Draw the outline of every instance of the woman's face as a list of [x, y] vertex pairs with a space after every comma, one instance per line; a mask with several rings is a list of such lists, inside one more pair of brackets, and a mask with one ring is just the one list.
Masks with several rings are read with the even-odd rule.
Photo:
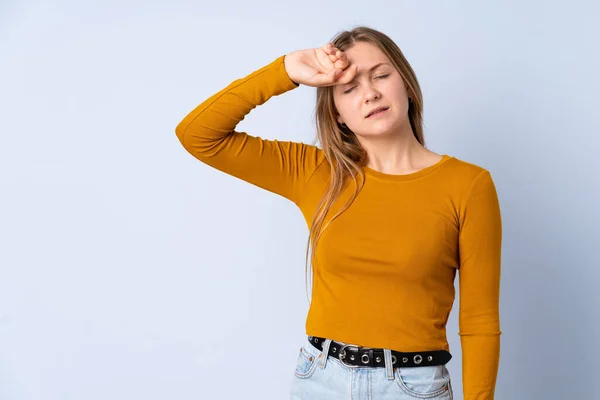
[[[386, 135], [401, 130], [404, 125], [408, 123], [408, 99], [403, 79], [387, 57], [378, 47], [366, 42], [358, 42], [345, 51], [350, 65], [357, 64], [358, 68], [356, 76], [352, 82], [345, 84], [338, 84], [333, 87], [333, 95], [336, 108], [339, 113], [337, 117], [339, 123], [344, 122], [356, 135], [369, 137]], [[367, 114], [372, 110], [381, 106], [388, 107], [387, 111], [367, 118]], [[380, 63], [384, 63], [372, 70], [370, 69]]]

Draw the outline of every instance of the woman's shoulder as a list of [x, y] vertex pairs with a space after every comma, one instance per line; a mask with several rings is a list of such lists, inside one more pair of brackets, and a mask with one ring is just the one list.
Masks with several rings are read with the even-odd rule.
[[464, 159], [454, 156], [450, 156], [451, 158], [447, 163], [446, 173], [444, 179], [452, 189], [452, 191], [465, 196], [469, 196], [475, 191], [495, 187], [495, 185], [489, 165], [483, 163]]
[[449, 165], [452, 169], [454, 174], [457, 174], [464, 178], [468, 180], [469, 178], [473, 179], [484, 173], [491, 173], [488, 167], [482, 163], [473, 161], [468, 161], [459, 157], [450, 155], [451, 161]]

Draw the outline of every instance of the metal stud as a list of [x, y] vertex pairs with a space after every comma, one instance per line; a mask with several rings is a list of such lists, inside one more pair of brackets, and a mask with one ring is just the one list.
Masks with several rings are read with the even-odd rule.
[[[369, 362], [369, 358], [368, 354], [364, 354], [361, 356], [361, 360], [364, 364], [368, 364]], [[365, 358], [366, 356], [366, 360]]]
[[315, 342], [319, 343], [317, 342], [319, 342], [319, 338], [315, 338]]
[[396, 364], [397, 360], [396, 356], [394, 355], [392, 355], [392, 363], [393, 365]]
[[350, 358], [353, 362], [355, 360], [355, 356], [353, 355], [351, 355]]
[[428, 361], [432, 361], [433, 359], [433, 357], [432, 356], [428, 356]]
[[407, 363], [408, 359], [407, 357], [403, 357], [402, 361], [404, 362], [402, 363]]
[[335, 347], [333, 347], [333, 352], [334, 354], [337, 350], [337, 348]]
[[419, 354], [418, 354], [414, 356], [413, 360], [415, 364], [420, 364], [422, 361], [422, 356]]
[[380, 362], [381, 360], [381, 358], [380, 357], [376, 357], [376, 362]]

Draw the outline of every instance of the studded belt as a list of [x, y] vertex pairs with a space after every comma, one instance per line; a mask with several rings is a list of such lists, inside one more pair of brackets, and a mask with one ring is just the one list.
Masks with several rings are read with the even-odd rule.
[[[328, 355], [340, 360], [343, 364], [349, 367], [385, 367], [384, 352], [382, 348], [371, 348], [331, 341]], [[447, 350], [441, 350], [414, 352], [399, 352], [391, 349], [392, 367], [413, 367], [443, 365], [450, 361], [452, 356]], [[312, 336], [308, 336], [309, 343], [322, 352], [325, 338]]]

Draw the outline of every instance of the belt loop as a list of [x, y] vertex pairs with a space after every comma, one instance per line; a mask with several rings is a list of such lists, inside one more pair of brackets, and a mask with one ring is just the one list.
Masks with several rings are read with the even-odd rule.
[[384, 354], [385, 367], [386, 371], [386, 376], [388, 380], [390, 380], [394, 379], [394, 373], [392, 361], [392, 357], [391, 350], [389, 349], [384, 348], [383, 350]]
[[319, 365], [321, 368], [325, 368], [328, 357], [331, 340], [332, 339], [326, 339], [323, 343], [322, 349], [321, 358], [319, 361]]

